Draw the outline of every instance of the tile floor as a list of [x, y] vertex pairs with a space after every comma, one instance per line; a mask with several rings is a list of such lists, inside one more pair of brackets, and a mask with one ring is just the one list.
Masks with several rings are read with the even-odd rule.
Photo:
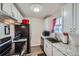
[[[35, 46], [31, 47], [31, 53], [27, 54], [22, 55], [24, 56], [45, 56], [45, 54], [41, 48], [40, 46]], [[14, 56], [20, 56], [17, 54], [15, 55], [11, 55]]]
[[31, 53], [26, 55], [27, 56], [45, 56], [45, 55], [40, 46], [35, 46], [31, 47]]

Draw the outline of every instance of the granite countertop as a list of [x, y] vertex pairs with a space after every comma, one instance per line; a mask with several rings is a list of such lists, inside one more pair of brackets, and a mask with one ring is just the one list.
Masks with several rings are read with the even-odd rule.
[[79, 56], [79, 47], [75, 47], [71, 45], [65, 44], [64, 44], [60, 42], [61, 43], [52, 43], [52, 45], [62, 52], [64, 54], [68, 56]]
[[[65, 55], [68, 56], [79, 56], [79, 47], [75, 47], [75, 46], [69, 44], [65, 44], [61, 42], [53, 43], [52, 44], [49, 40], [50, 44], [51, 44], [60, 51]], [[47, 38], [48, 37], [42, 36], [43, 38]]]

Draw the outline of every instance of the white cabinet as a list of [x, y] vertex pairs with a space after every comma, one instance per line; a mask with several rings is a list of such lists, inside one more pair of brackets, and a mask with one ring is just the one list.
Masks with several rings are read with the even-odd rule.
[[45, 39], [44, 40], [44, 52], [45, 52], [47, 56], [64, 56], [58, 49], [53, 46], [51, 42]]
[[18, 11], [16, 7], [12, 4], [12, 16], [16, 18], [18, 17], [18, 15], [17, 11]]
[[52, 17], [49, 17], [45, 19], [44, 22], [44, 30], [50, 31], [52, 22]]
[[0, 4], [0, 12], [1, 10], [1, 2]]
[[16, 7], [14, 6], [16, 5], [12, 5], [12, 16], [16, 18], [18, 21], [19, 22], [21, 23], [23, 18], [23, 17]]
[[23, 18], [23, 17], [19, 11], [15, 6], [13, 3], [3, 3], [3, 10], [1, 11], [5, 12], [4, 11], [9, 15], [16, 19], [17, 20], [19, 20], [17, 21], [21, 23]]
[[52, 46], [48, 41], [44, 39], [44, 50], [47, 56], [53, 56], [53, 50]]
[[65, 4], [63, 8], [63, 32], [74, 33], [79, 34], [79, 3], [74, 4], [76, 3], [72, 4]]
[[53, 47], [53, 56], [65, 56], [58, 50], [56, 49], [58, 48]]
[[21, 23], [23, 18], [20, 12], [17, 12], [18, 17], [17, 17], [19, 22]]
[[73, 5], [71, 4], [66, 4], [65, 6], [64, 4], [63, 11], [63, 28], [64, 30], [62, 31], [70, 33], [72, 32], [73, 21], [72, 16], [73, 18]]
[[1, 11], [4, 11], [11, 16], [12, 16], [12, 4], [10, 3], [3, 3], [3, 10]]
[[78, 33], [79, 35], [79, 2], [77, 5], [77, 13], [76, 11], [77, 15], [77, 20], [76, 23], [77, 21], [76, 26], [77, 24], [76, 29], [76, 33]]

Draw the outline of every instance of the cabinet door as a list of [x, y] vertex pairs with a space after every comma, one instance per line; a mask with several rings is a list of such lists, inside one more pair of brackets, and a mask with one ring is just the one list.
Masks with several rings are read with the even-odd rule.
[[44, 51], [46, 54], [47, 56], [47, 43], [45, 39], [44, 40]]
[[53, 56], [65, 56], [63, 54], [54, 47], [53, 48]]
[[47, 40], [44, 40], [44, 50], [47, 56], [52, 56], [53, 55], [53, 51], [52, 46]]
[[23, 18], [19, 11], [18, 10], [13, 3], [12, 8], [12, 16], [16, 18], [18, 21], [19, 22], [21, 23]]
[[12, 5], [12, 16], [16, 18], [18, 17], [17, 10], [15, 6], [14, 5], [13, 3]]
[[3, 3], [3, 11], [4, 11], [11, 16], [12, 16], [12, 4], [10, 3]]
[[64, 4], [63, 13], [64, 17], [63, 20], [64, 24], [63, 22], [64, 27], [63, 25], [64, 32], [66, 32], [71, 33], [72, 31], [72, 27], [73, 25], [72, 18], [73, 15], [72, 10], [73, 12], [72, 8], [73, 10], [72, 4], [66, 4], [65, 6]]
[[73, 33], [76, 34], [77, 28], [77, 4], [74, 3], [73, 6]]
[[47, 43], [47, 56], [53, 56], [53, 49], [51, 44]]
[[1, 2], [0, 4], [0, 12], [1, 10]]
[[76, 33], [78, 33], [79, 35], [79, 2], [77, 5], [77, 20], [76, 23], [77, 21]]
[[22, 20], [22, 16], [18, 10], [17, 14], [18, 12], [18, 22], [20, 22], [21, 24]]
[[52, 22], [52, 18], [49, 17], [45, 19], [44, 22], [44, 30], [50, 31]]

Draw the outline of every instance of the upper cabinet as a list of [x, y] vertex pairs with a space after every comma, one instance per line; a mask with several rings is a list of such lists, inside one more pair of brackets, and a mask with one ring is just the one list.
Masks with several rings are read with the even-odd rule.
[[77, 4], [72, 4], [74, 3], [70, 4], [72, 3], [68, 4], [65, 4], [63, 8], [63, 12], [62, 10], [63, 14], [63, 32], [74, 33], [79, 34], [79, 4], [75, 3]]
[[0, 4], [0, 12], [1, 10], [1, 2]]
[[49, 17], [45, 19], [44, 22], [44, 30], [50, 31], [51, 30], [52, 18], [53, 17]]
[[17, 11], [18, 11], [16, 7], [14, 7], [16, 6], [12, 4], [12, 16], [16, 18], [18, 17]]
[[10, 16], [17, 20], [21, 23], [23, 18], [23, 17], [19, 11], [15, 6], [13, 3], [3, 3], [1, 4], [0, 2], [0, 10]]
[[76, 26], [77, 24], [76, 29], [76, 33], [78, 33], [79, 35], [79, 2], [76, 6], [78, 7], [76, 7], [77, 9], [77, 13], [76, 11], [77, 15], [76, 18], [77, 16]]
[[12, 4], [12, 16], [16, 18], [18, 21], [18, 22], [22, 22], [23, 17], [20, 12], [19, 12], [15, 6], [15, 5]]
[[1, 10], [12, 16], [12, 4], [10, 3], [3, 3], [3, 7], [2, 5], [3, 9]]
[[65, 6], [64, 4], [63, 11], [63, 32], [67, 32], [70, 33], [72, 32], [73, 21], [73, 17], [72, 19], [73, 15], [73, 9], [72, 11], [73, 5], [71, 4], [66, 4]]
[[20, 12], [18, 10], [17, 13], [18, 17], [16, 18], [18, 18], [18, 22], [22, 22], [23, 17], [22, 16]]

